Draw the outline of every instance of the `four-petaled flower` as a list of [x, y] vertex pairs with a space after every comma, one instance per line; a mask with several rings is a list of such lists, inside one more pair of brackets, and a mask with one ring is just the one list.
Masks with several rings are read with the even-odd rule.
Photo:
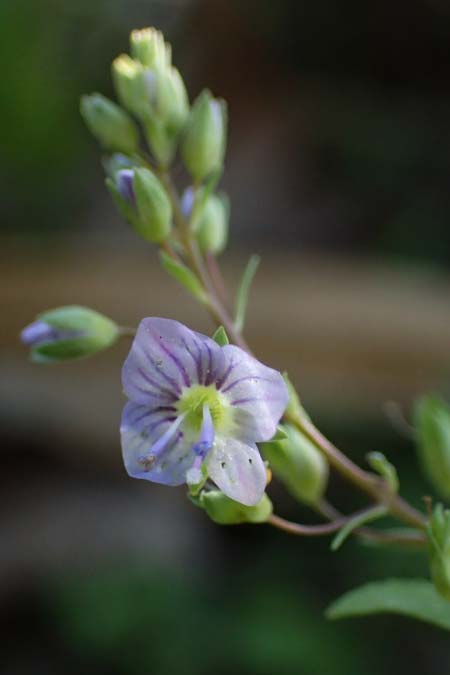
[[140, 324], [129, 355], [124, 364], [122, 374], [124, 391], [130, 400], [124, 407], [121, 427], [122, 447], [125, 466], [130, 476], [168, 485], [198, 484], [206, 474], [228, 497], [245, 505], [255, 505], [262, 499], [266, 484], [266, 469], [255, 443], [272, 439], [288, 401], [288, 391], [280, 373], [262, 364], [241, 349], [232, 345], [220, 346], [212, 339], [189, 329], [177, 321], [159, 318], [145, 318]]

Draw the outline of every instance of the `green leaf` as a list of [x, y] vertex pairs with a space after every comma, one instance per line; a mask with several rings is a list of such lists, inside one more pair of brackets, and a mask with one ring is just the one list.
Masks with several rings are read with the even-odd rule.
[[218, 345], [222, 347], [229, 344], [229, 339], [227, 334], [223, 326], [219, 326], [212, 336], [212, 338]]
[[160, 251], [160, 258], [163, 268], [191, 294], [198, 300], [204, 304], [206, 301], [206, 296], [202, 286], [196, 275], [182, 263], [175, 260], [164, 251]]
[[331, 545], [331, 550], [336, 551], [353, 531], [359, 527], [369, 522], [371, 522], [385, 515], [388, 511], [387, 507], [383, 505], [378, 505], [354, 517], [344, 525], [333, 539]]
[[424, 579], [390, 579], [382, 581], [369, 583], [346, 593], [329, 606], [325, 614], [327, 618], [333, 620], [358, 616], [364, 616], [381, 613], [393, 613], [415, 618], [445, 629], [450, 630], [450, 603], [439, 596], [431, 582]]
[[386, 481], [394, 494], [398, 492], [399, 482], [397, 472], [395, 466], [388, 461], [384, 454], [377, 452], [370, 452], [367, 456], [367, 460], [372, 469], [378, 472]]
[[279, 441], [280, 441], [284, 440], [288, 438], [288, 435], [283, 427], [284, 426], [278, 425], [275, 434], [272, 438], [270, 442]]
[[235, 318], [235, 327], [237, 332], [241, 332], [244, 326], [249, 293], [250, 287], [260, 262], [260, 257], [257, 255], [252, 255], [249, 260], [244, 271], [237, 294]]

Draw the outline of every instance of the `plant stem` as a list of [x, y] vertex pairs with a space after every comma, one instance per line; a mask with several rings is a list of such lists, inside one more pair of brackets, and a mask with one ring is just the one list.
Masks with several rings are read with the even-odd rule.
[[349, 517], [343, 516], [329, 523], [316, 525], [305, 525], [296, 523], [285, 519], [272, 513], [267, 522], [271, 525], [277, 528], [296, 535], [303, 536], [322, 536], [327, 534], [331, 534], [339, 530], [356, 518], [362, 518], [372, 511], [373, 507], [362, 510], [353, 514]]

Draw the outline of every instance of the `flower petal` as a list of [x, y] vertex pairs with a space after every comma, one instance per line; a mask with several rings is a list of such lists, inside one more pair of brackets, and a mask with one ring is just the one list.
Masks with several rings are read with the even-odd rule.
[[267, 479], [265, 466], [256, 446], [244, 443], [236, 439], [216, 437], [215, 446], [205, 460], [208, 474], [225, 495], [236, 501], [248, 506], [256, 505], [261, 499], [265, 490]]
[[128, 474], [133, 477], [168, 485], [179, 485], [185, 482], [186, 472], [191, 466], [195, 458], [195, 454], [192, 450], [192, 439], [187, 439], [182, 430], [176, 430], [173, 436], [155, 456], [153, 464], [149, 465], [141, 461], [169, 428], [177, 417], [177, 411], [172, 406], [165, 406], [158, 408], [152, 408], [129, 401], [124, 407], [121, 426], [121, 436], [123, 459]]
[[199, 383], [210, 384], [224, 367], [224, 356], [220, 347], [211, 339], [189, 329], [177, 321], [152, 317], [141, 321], [129, 355], [126, 360], [122, 372], [123, 386], [126, 394], [131, 400], [154, 407], [179, 398], [183, 388]]
[[252, 442], [261, 442], [270, 440], [274, 436], [278, 424], [288, 403], [289, 396], [287, 388], [282, 375], [277, 371], [264, 365], [238, 347], [231, 345], [225, 345], [222, 349], [228, 364], [225, 377], [217, 384], [223, 393], [227, 396], [230, 402], [235, 408], [234, 419], [236, 423], [238, 437], [245, 441]]

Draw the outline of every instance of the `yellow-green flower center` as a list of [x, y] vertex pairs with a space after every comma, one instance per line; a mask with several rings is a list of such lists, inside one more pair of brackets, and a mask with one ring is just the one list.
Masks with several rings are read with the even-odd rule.
[[180, 413], [186, 413], [185, 423], [195, 432], [199, 432], [202, 424], [203, 416], [203, 407], [206, 403], [210, 411], [215, 430], [220, 432], [231, 426], [232, 419], [231, 410], [227, 399], [218, 391], [214, 385], [207, 386], [201, 385], [195, 385], [184, 390], [177, 404], [177, 408]]

